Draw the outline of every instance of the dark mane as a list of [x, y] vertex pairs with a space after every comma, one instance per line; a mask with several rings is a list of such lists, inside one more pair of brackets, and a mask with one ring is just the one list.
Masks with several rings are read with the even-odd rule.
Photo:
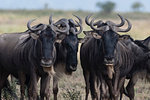
[[145, 39], [143, 40], [146, 41], [150, 40], [150, 36]]
[[142, 41], [138, 40], [133, 41], [136, 43], [134, 44], [137, 44], [139, 46], [146, 52], [150, 51], [148, 47], [143, 44]]
[[14, 56], [13, 56], [15, 61], [17, 60], [24, 65], [29, 65], [29, 62], [32, 63], [36, 64], [34, 65], [39, 65], [41, 54], [40, 55], [41, 51], [37, 49], [38, 47], [36, 46], [41, 46], [40, 42], [38, 40], [34, 40], [31, 36], [28, 35], [30, 33], [27, 33], [23, 34], [28, 36], [23, 37], [20, 41], [19, 40], [16, 46], [15, 47], [15, 51]]

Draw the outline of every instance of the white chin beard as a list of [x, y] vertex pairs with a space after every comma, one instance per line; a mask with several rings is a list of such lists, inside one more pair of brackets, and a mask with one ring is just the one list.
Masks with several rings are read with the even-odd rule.
[[51, 67], [43, 67], [44, 71], [48, 73], [50, 75], [54, 75], [55, 73], [53, 66], [49, 66]]

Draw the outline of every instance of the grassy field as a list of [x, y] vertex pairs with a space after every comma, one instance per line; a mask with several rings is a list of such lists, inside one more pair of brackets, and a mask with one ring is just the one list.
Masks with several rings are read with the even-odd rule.
[[[91, 12], [75, 11], [65, 11], [67, 12], [61, 11], [50, 10], [42, 11], [44, 10], [34, 11], [28, 11], [24, 10], [20, 11], [14, 11], [8, 10], [6, 11], [0, 10], [0, 33], [5, 33], [22, 32], [26, 30], [27, 30], [26, 23], [27, 25], [28, 20], [36, 18], [35, 24], [39, 23], [43, 23], [48, 24], [49, 16], [52, 12], [53, 14], [53, 19], [56, 21], [61, 18], [65, 17], [66, 18], [73, 18], [72, 14], [75, 14], [79, 16], [83, 19], [83, 26], [84, 30], [90, 30], [90, 28], [86, 25], [85, 24], [84, 20], [85, 16], [89, 14]], [[81, 100], [84, 100], [85, 94], [85, 85], [81, 67], [79, 63], [77, 71], [71, 76], [64, 76], [60, 81], [59, 87], [60, 87], [59, 91], [58, 100], [68, 100], [62, 96], [68, 93], [67, 90], [72, 93], [77, 94], [80, 96], [81, 96]], [[150, 14], [148, 13], [121, 13], [121, 15], [122, 15], [128, 19], [132, 24], [132, 28], [130, 32], [126, 34], [129, 34], [135, 39], [143, 39], [149, 36], [150, 36]], [[136, 96], [135, 100], [150, 100], [150, 95], [149, 97], [150, 91], [150, 84], [140, 80], [139, 79], [138, 83], [135, 88]], [[98, 17], [98, 18], [106, 21], [107, 20], [111, 20], [117, 23], [121, 22], [120, 21], [115, 13], [109, 16], [105, 16], [101, 14], [97, 13], [93, 14]], [[51, 99], [53, 98], [52, 91], [51, 92]], [[124, 100], [129, 100], [125, 97], [124, 95]], [[83, 38], [83, 34], [79, 36]], [[125, 34], [126, 33], [119, 33], [121, 34]]]

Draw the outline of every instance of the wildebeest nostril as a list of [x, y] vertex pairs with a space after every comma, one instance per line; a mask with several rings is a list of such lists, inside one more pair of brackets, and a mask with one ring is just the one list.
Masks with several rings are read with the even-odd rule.
[[75, 68], [77, 65], [78, 64], [71, 64], [71, 66]]
[[105, 56], [105, 59], [109, 61], [110, 61], [115, 57], [111, 56]]
[[46, 62], [48, 62], [49, 61], [53, 59], [51, 58], [42, 57], [42, 60]]
[[72, 71], [76, 71], [77, 67], [77, 64], [72, 64], [71, 63], [70, 68]]
[[114, 59], [112, 58], [106, 59], [108, 58], [104, 58], [104, 63], [107, 64], [114, 64]]
[[53, 60], [51, 59], [41, 59], [41, 63], [45, 65], [51, 65], [53, 62]]

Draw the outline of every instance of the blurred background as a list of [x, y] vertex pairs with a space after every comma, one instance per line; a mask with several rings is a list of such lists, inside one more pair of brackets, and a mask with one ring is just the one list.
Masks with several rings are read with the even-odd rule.
[[[25, 31], [26, 29], [26, 24], [28, 20], [32, 19], [37, 18], [36, 22], [39, 23], [48, 23], [48, 18], [50, 14], [53, 14], [53, 18], [57, 21], [59, 19], [64, 17], [67, 18], [73, 18], [72, 14], [75, 14], [79, 16], [84, 20], [85, 16], [86, 16], [91, 13], [98, 19], [107, 20], [114, 20], [114, 22], [118, 22], [118, 24], [120, 20], [117, 16], [117, 13], [121, 14], [121, 15], [130, 20], [133, 26], [131, 32], [130, 30], [131, 36], [132, 36], [136, 39], [143, 39], [148, 36], [149, 31], [150, 13], [150, 5], [149, 7], [150, 1], [148, 0], [70, 0], [35, 0], [0, 0], [0, 33], [11, 32], [21, 31]], [[89, 29], [84, 23], [84, 28], [85, 30]]]
[[[149, 36], [150, 36], [150, 0], [0, 0], [0, 33], [5, 33], [22, 32], [27, 30], [27, 29], [26, 25], [29, 20], [32, 19], [36, 18], [37, 19], [33, 24], [39, 23], [43, 23], [48, 24], [49, 17], [52, 13], [53, 14], [53, 18], [55, 22], [61, 18], [71, 18], [76, 19], [71, 15], [73, 14], [77, 15], [83, 19], [83, 26], [84, 30], [90, 30], [90, 28], [85, 24], [84, 20], [87, 15], [93, 13], [93, 16], [97, 18], [105, 21], [108, 20], [114, 21], [116, 23], [120, 23], [120, 19], [118, 18], [117, 14], [119, 14], [128, 19], [132, 24], [132, 28], [130, 32], [126, 33], [119, 33], [122, 34], [129, 34], [135, 39], [143, 39]], [[79, 100], [83, 100], [85, 94], [85, 90], [84, 80], [82, 75], [82, 71], [79, 64], [79, 70], [74, 73], [72, 77], [66, 78], [62, 79], [60, 85], [59, 100], [68, 100], [66, 99], [62, 99], [70, 92], [72, 93], [70, 94], [75, 94], [79, 95], [81, 99]], [[135, 90], [136, 94], [136, 100], [150, 100], [150, 95], [149, 97], [150, 89], [149, 84], [142, 81], [140, 81], [136, 86]], [[83, 37], [82, 33], [79, 37]], [[127, 100], [127, 98], [123, 99]]]

